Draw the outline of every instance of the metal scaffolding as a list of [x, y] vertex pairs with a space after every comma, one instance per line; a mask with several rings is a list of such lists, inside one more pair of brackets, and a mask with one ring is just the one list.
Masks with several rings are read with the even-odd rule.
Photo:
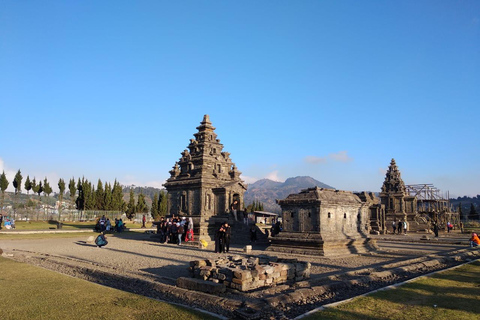
[[446, 212], [450, 212], [449, 192], [442, 194], [442, 192], [432, 184], [414, 184], [410, 185], [406, 185], [406, 190], [409, 195], [416, 197], [417, 201], [417, 210], [419, 213]]

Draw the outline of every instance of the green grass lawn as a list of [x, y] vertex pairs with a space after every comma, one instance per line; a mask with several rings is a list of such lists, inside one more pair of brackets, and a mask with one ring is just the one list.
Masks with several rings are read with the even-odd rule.
[[326, 309], [305, 318], [309, 320], [316, 319], [339, 319], [343, 320], [364, 319], [378, 320], [382, 319], [409, 319], [464, 320], [480, 319], [480, 260], [473, 263], [465, 265], [455, 269], [446, 271], [408, 283], [391, 290], [380, 291], [365, 297], [356, 298], [350, 302]]
[[0, 319], [88, 319], [160, 319], [164, 320], [195, 319], [217, 319], [211, 316], [192, 310], [146, 298], [141, 296], [94, 284], [87, 281], [56, 273], [52, 271], [0, 257], [0, 288], [1, 304]]

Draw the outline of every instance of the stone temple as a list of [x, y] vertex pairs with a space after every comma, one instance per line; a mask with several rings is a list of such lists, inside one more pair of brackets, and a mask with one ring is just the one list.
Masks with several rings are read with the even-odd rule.
[[195, 234], [200, 235], [200, 240], [211, 240], [213, 231], [207, 229], [215, 223], [215, 216], [231, 212], [232, 204], [236, 210], [244, 210], [244, 194], [247, 185], [240, 179], [240, 172], [230, 158], [230, 153], [223, 151], [223, 146], [217, 136], [208, 115], [204, 115], [203, 120], [197, 128], [198, 132], [194, 134], [195, 139], [191, 139], [188, 147], [181, 153], [181, 157], [170, 172], [170, 177], [164, 185], [168, 193], [168, 204], [167, 211], [170, 215], [192, 217], [195, 225]]
[[394, 159], [392, 159], [386, 174], [384, 182], [382, 186], [380, 196], [382, 205], [385, 206], [386, 217], [388, 221], [386, 225], [391, 226], [391, 221], [407, 221], [409, 227], [413, 226], [413, 222], [417, 214], [417, 200], [415, 196], [411, 196], [407, 191], [407, 188], [403, 181], [399, 170]]
[[362, 193], [360, 197], [352, 192], [320, 188], [316, 187], [303, 190], [297, 194], [291, 194], [285, 199], [276, 201], [282, 207], [283, 231], [276, 236], [271, 238], [271, 245], [267, 250], [303, 254], [309, 254], [330, 255], [365, 252], [376, 248], [374, 241], [367, 236], [370, 228], [370, 214], [378, 210], [379, 200], [371, 193]]

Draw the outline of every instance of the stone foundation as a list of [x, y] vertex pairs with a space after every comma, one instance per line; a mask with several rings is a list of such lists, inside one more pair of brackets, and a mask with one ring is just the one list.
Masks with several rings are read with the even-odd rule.
[[192, 277], [220, 284], [241, 291], [247, 291], [259, 288], [271, 286], [289, 281], [302, 281], [309, 278], [311, 265], [309, 262], [303, 262], [296, 259], [279, 259], [275, 257], [264, 256], [244, 258], [238, 256], [230, 257], [222, 259], [212, 260], [199, 260], [190, 262], [190, 266], [189, 270]]
[[266, 249], [270, 251], [311, 255], [331, 256], [333, 255], [352, 254], [369, 252], [377, 249], [376, 240], [367, 237], [354, 239], [325, 239], [318, 233], [282, 232], [274, 237], [270, 237], [271, 245]]

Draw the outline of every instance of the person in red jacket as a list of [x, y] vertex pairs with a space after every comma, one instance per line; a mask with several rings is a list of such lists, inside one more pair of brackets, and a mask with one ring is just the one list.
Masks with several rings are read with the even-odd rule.
[[480, 239], [476, 233], [474, 232], [473, 231], [472, 236], [470, 239], [470, 247], [476, 247], [480, 245]]

